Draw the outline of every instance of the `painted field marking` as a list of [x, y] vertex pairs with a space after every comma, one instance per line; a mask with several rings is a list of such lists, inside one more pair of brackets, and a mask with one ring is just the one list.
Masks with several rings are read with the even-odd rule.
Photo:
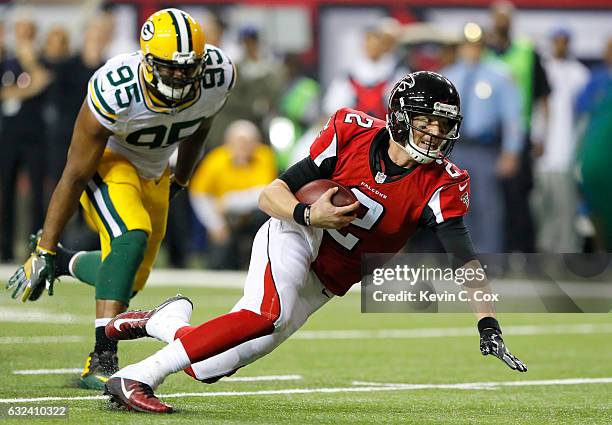
[[[324, 393], [328, 394], [335, 393], [355, 393], [389, 391], [400, 391], [430, 389], [462, 389], [469, 390], [492, 389], [504, 386], [538, 386], [561, 385], [602, 384], [612, 383], [612, 377], [604, 378], [576, 378], [549, 380], [521, 381], [483, 382], [448, 384], [394, 384], [376, 383], [376, 385], [364, 386], [317, 388], [298, 388], [278, 390], [238, 391], [208, 392], [157, 394], [161, 398], [210, 397], [245, 396], [280, 395]], [[0, 399], [0, 404], [15, 403], [61, 401], [72, 401], [103, 400], [109, 397], [108, 396], [99, 396], [52, 397], [18, 398]]]
[[66, 313], [58, 313], [51, 310], [47, 310], [38, 308], [31, 308], [9, 307], [3, 306], [0, 310], [0, 322], [9, 323], [33, 323], [56, 324], [80, 324], [84, 322], [88, 322], [93, 319], [89, 316], [68, 314]]
[[[268, 375], [258, 376], [232, 377], [224, 378], [223, 382], [251, 382], [274, 381], [280, 381], [301, 380], [303, 376], [295, 374], [290, 375]], [[81, 373], [83, 369], [81, 368], [60, 368], [56, 369], [37, 369], [15, 370], [11, 371], [13, 375], [60, 375], [77, 373]]]
[[[460, 327], [456, 328], [426, 328], [402, 329], [354, 330], [301, 331], [291, 337], [291, 340], [337, 340], [360, 339], [408, 339], [454, 337], [472, 337], [478, 334], [475, 327]], [[504, 327], [504, 332], [511, 335], [576, 334], [589, 334], [612, 333], [612, 323], [603, 323], [599, 324], [563, 324], [538, 326], [532, 325], [510, 326]], [[88, 341], [87, 337], [76, 335], [65, 335], [61, 336], [0, 337], [0, 345], [6, 344], [73, 343]], [[141, 341], [157, 342], [157, 340], [150, 338], [146, 338]]]
[[36, 344], [46, 344], [69, 343], [78, 343], [87, 341], [91, 339], [84, 336], [76, 335], [62, 335], [58, 336], [12, 336], [0, 337], [0, 345]]
[[612, 383], [612, 378], [568, 378], [570, 379], [546, 380], [514, 381], [461, 383], [455, 384], [414, 384], [392, 383], [386, 383], [363, 381], [352, 381], [353, 385], [366, 387], [377, 386], [394, 388], [419, 389], [465, 389], [469, 390], [478, 389], [495, 389], [500, 387], [533, 386], [564, 385], [601, 384]]

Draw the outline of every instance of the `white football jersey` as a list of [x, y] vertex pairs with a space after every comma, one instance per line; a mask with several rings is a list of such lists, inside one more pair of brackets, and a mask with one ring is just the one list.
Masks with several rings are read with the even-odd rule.
[[178, 143], [194, 133], [204, 119], [214, 116], [223, 106], [235, 82], [235, 71], [230, 59], [217, 47], [206, 44], [208, 57], [200, 89], [195, 98], [175, 108], [164, 106], [152, 97], [141, 73], [141, 62], [139, 53], [124, 54], [113, 57], [97, 70], [89, 81], [87, 99], [88, 106], [99, 122], [114, 133], [109, 137], [107, 147], [128, 159], [136, 168], [140, 176], [146, 179], [155, 179], [160, 177], [168, 165], [168, 160], [177, 147]]

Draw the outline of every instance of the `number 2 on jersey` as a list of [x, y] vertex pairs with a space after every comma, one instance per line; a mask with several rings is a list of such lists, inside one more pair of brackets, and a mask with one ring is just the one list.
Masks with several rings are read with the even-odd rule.
[[[356, 188], [351, 189], [361, 204], [367, 208], [367, 213], [361, 218], [357, 218], [351, 222], [351, 224], [366, 230], [371, 230], [380, 220], [384, 212], [384, 206], [368, 196]], [[358, 237], [349, 232], [345, 235], [341, 234], [338, 230], [332, 229], [325, 229], [333, 239], [349, 251], [355, 247], [359, 241]]]
[[374, 122], [375, 121], [370, 118], [365, 118], [365, 119], [360, 115], [356, 113], [347, 113], [344, 122], [347, 123], [355, 123], [359, 126], [365, 128], [371, 128]]

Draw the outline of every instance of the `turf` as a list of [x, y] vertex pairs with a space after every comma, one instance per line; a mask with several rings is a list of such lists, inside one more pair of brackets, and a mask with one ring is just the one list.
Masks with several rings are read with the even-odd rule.
[[[269, 375], [301, 375], [300, 380], [253, 382], [222, 381], [213, 385], [199, 384], [182, 373], [171, 376], [158, 390], [159, 394], [192, 393], [246, 392], [293, 389], [336, 389], [363, 388], [352, 381], [413, 384], [446, 384], [476, 382], [523, 381], [575, 378], [612, 378], [612, 340], [609, 333], [514, 335], [506, 333], [506, 340], [514, 353], [529, 365], [529, 373], [514, 373], [495, 358], [482, 358], [479, 352], [477, 334], [472, 316], [456, 314], [361, 314], [358, 295], [350, 294], [345, 298], [333, 300], [310, 319], [303, 330], [361, 330], [459, 327], [474, 326], [474, 336], [377, 339], [291, 339], [268, 356], [240, 371], [238, 377]], [[348, 391], [277, 394], [232, 395], [201, 397], [189, 396], [167, 399], [178, 411], [172, 416], [156, 416], [110, 410], [107, 400], [75, 400], [18, 403], [22, 405], [68, 405], [68, 419], [0, 419], [12, 423], [143, 424], [147, 423], [292, 424], [302, 423], [339, 424], [345, 423], [462, 424], [612, 424], [612, 383], [578, 385], [501, 386], [495, 389], [392, 389], [381, 391]], [[98, 393], [76, 388], [76, 375], [14, 375], [13, 370], [70, 368], [81, 367], [93, 344], [90, 339], [81, 342], [36, 344], [0, 344], [0, 399], [92, 396]], [[56, 295], [28, 305], [19, 304], [0, 292], [0, 341], [6, 337], [77, 335], [88, 339], [93, 336], [93, 291], [84, 285], [60, 283], [56, 287]], [[227, 311], [240, 296], [240, 291], [228, 289], [189, 288], [180, 292], [194, 299], [196, 308], [192, 322], [197, 323]], [[503, 326], [577, 324], [612, 324], [611, 315], [565, 314], [507, 315], [499, 317]], [[158, 342], [131, 341], [120, 344], [120, 360], [122, 365], [137, 361], [161, 346]], [[150, 308], [177, 291], [174, 287], [151, 287], [134, 299], [133, 308]], [[69, 313], [76, 320], [66, 323], [19, 322], [21, 311], [25, 317], [41, 310], [58, 318]]]

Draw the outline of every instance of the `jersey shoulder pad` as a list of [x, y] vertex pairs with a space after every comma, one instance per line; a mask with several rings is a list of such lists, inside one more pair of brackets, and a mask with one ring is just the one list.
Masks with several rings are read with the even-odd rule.
[[203, 82], [203, 88], [205, 89], [216, 88], [223, 89], [227, 92], [231, 91], [235, 84], [236, 80], [236, 70], [234, 65], [230, 58], [219, 48], [210, 44], [205, 44], [206, 53], [205, 68]]
[[[338, 110], [335, 115], [334, 125], [338, 140], [338, 146], [341, 148], [347, 145], [358, 136], [371, 133], [373, 138], [381, 127], [385, 127], [385, 122], [369, 115], [361, 111], [345, 107]], [[371, 138], [364, 136], [364, 141], [369, 142]]]
[[452, 184], [462, 182], [469, 179], [469, 174], [467, 170], [462, 169], [447, 158], [441, 160], [435, 161], [436, 165], [439, 165], [438, 170], [442, 183], [447, 184]]
[[103, 125], [112, 130], [129, 108], [133, 101], [140, 101], [140, 95], [138, 85], [138, 68], [140, 61], [138, 53], [118, 55], [110, 59], [94, 73], [88, 84], [87, 101], [92, 112]]
[[470, 179], [467, 171], [461, 169], [447, 159], [437, 161], [432, 164], [431, 171], [428, 175], [431, 179], [426, 195], [427, 203], [435, 215], [436, 223], [441, 223], [451, 218], [461, 217], [467, 213], [469, 209], [470, 195]]

